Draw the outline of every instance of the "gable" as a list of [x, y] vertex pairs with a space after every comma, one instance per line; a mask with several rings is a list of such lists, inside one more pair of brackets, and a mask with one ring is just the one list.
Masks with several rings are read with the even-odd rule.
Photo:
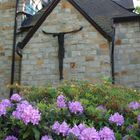
[[[39, 32], [42, 33], [42, 29], [43, 30], [50, 33], [54, 33], [67, 32], [79, 29], [80, 27], [84, 27], [82, 28], [84, 29], [75, 35], [82, 34], [86, 36], [85, 39], [90, 38], [88, 39], [93, 39], [95, 42], [101, 40], [107, 40], [88, 20], [74, 7], [71, 3], [66, 0], [61, 0], [57, 5], [52, 11], [40, 27], [38, 32], [37, 35]], [[88, 34], [89, 31], [89, 34], [92, 34], [92, 31], [94, 35], [94, 40], [92, 35], [90, 37]], [[73, 35], [73, 36], [77, 37], [74, 35]], [[96, 32], [96, 36], [95, 34]], [[70, 35], [71, 37], [71, 34]], [[84, 37], [83, 38], [84, 40]]]
[[[17, 44], [17, 51], [19, 47], [20, 50], [21, 48], [22, 50], [31, 38], [33, 35], [41, 25], [48, 16], [59, 2], [61, 1], [59, 0], [53, 0], [52, 2], [47, 5], [49, 6], [47, 6], [40, 11], [30, 18], [28, 23], [24, 26], [26, 27], [21, 27], [22, 30], [21, 31], [23, 30], [24, 32], [24, 28], [27, 29], [28, 29], [28, 33], [27, 34], [23, 39], [22, 41]], [[75, 8], [79, 10], [90, 23], [92, 23], [101, 34], [108, 39], [111, 38], [100, 28], [101, 27], [97, 25], [93, 20], [94, 19], [89, 18], [89, 16], [80, 8], [79, 7], [73, 0], [67, 0], [75, 6]]]
[[[51, 33], [51, 35], [43, 35], [42, 30], [52, 33], [57, 33], [70, 31], [78, 29], [82, 26], [84, 27], [81, 31], [71, 34], [65, 34], [64, 42], [65, 53], [63, 69], [64, 79], [66, 80], [70, 80], [75, 77], [77, 79], [85, 79], [93, 81], [99, 80], [99, 75], [108, 75], [110, 78], [110, 57], [108, 40], [94, 27], [92, 25], [89, 21], [87, 21], [83, 15], [81, 15], [79, 11], [71, 4], [65, 0], [61, 0], [57, 6], [53, 10], [38, 30], [34, 35], [27, 47], [23, 51], [23, 57], [22, 62], [23, 60], [22, 73], [22, 83], [33, 84], [39, 85], [43, 84], [47, 81], [52, 81], [58, 84], [59, 80], [59, 68], [58, 53], [59, 49], [58, 36], [54, 37]], [[33, 55], [27, 55], [31, 53]]]
[[[126, 18], [133, 17], [137, 17], [137, 15], [136, 14], [129, 11], [121, 6], [120, 6], [111, 0], [93, 0], [95, 1], [87, 0], [67, 0], [89, 21], [105, 38], [106, 38], [110, 41], [111, 41], [114, 34], [113, 29], [113, 20], [111, 20], [115, 17], [128, 17]], [[17, 47], [23, 49], [25, 45], [26, 45], [33, 35], [41, 25], [48, 16], [60, 1], [61, 0], [53, 0], [48, 6], [44, 8], [32, 17], [31, 20], [28, 25], [25, 26], [31, 28], [23, 40], [19, 43], [18, 43]], [[105, 6], [102, 6], [103, 5]]]

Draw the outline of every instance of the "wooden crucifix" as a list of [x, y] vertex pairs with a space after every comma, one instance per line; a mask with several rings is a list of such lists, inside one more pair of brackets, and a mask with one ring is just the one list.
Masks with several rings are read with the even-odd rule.
[[59, 46], [58, 53], [59, 67], [60, 80], [64, 79], [63, 78], [63, 60], [65, 56], [64, 40], [64, 38], [65, 34], [69, 34], [78, 32], [82, 30], [83, 28], [84, 27], [80, 27], [80, 28], [75, 30], [66, 32], [52, 33], [44, 31], [42, 31], [44, 34], [49, 35], [53, 35], [53, 37], [58, 37], [58, 42]]

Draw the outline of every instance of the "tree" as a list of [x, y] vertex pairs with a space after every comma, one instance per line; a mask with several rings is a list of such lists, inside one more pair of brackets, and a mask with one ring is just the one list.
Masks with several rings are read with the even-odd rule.
[[140, 14], [140, 6], [139, 6], [135, 8], [135, 12], [139, 14]]

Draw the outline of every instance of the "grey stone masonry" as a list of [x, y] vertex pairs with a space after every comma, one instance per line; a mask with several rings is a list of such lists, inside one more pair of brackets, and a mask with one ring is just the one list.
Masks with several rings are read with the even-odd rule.
[[0, 98], [5, 96], [9, 96], [9, 91], [6, 87], [9, 83], [10, 85], [11, 68], [11, 57], [12, 53], [13, 35], [14, 18], [15, 8], [15, 0], [4, 0], [0, 1]]
[[42, 32], [43, 29], [47, 32], [64, 32], [73, 30], [77, 29], [81, 26], [83, 26], [83, 30], [79, 32], [65, 35], [65, 48], [64, 69], [63, 73], [64, 75], [64, 80], [78, 79], [81, 80], [88, 80], [95, 83], [100, 81], [102, 77], [106, 76], [110, 77], [110, 73], [111, 69], [110, 64], [109, 48], [109, 44], [107, 40], [84, 18], [69, 2], [65, 0], [61, 0], [61, 1], [52, 12], [43, 24], [38, 30], [23, 51], [22, 74], [22, 84], [29, 85], [44, 85], [48, 82], [55, 83], [59, 83], [58, 47], [58, 42], [57, 38], [50, 35], [44, 35]]
[[127, 86], [136, 88], [140, 88], [140, 25], [139, 21], [135, 21], [131, 22], [127, 22], [119, 23], [115, 25], [116, 30], [115, 49], [115, 75], [116, 83], [118, 83]]
[[[84, 26], [82, 30], [76, 33], [66, 34], [64, 39], [65, 41], [65, 53], [63, 69], [64, 80], [78, 79], [79, 80], [86, 80], [90, 81], [94, 83], [101, 82], [103, 77], [111, 77], [110, 52], [110, 43], [78, 12], [67, 0], [61, 0], [45, 21], [34, 35], [26, 46], [23, 50], [23, 55], [21, 71], [21, 85], [28, 85], [41, 86], [50, 83], [59, 84], [59, 74], [58, 51], [58, 38], [51, 35], [44, 35], [42, 31], [58, 33], [61, 32], [65, 32], [77, 29], [82, 26]], [[134, 21], [128, 22], [115, 23], [115, 80], [116, 84], [122, 84], [122, 85], [140, 89], [140, 25], [139, 21]], [[7, 89], [7, 85], [10, 84], [11, 74], [12, 51], [13, 43], [13, 36], [15, 5], [15, 0], [1, 0], [0, 3], [0, 98], [2, 98], [9, 95], [9, 90]], [[16, 55], [15, 72], [15, 83], [19, 80], [20, 61], [19, 56]], [[18, 35], [17, 42], [22, 40], [26, 33]], [[18, 25], [19, 27], [24, 17], [18, 17]], [[21, 2], [19, 10], [23, 8]]]

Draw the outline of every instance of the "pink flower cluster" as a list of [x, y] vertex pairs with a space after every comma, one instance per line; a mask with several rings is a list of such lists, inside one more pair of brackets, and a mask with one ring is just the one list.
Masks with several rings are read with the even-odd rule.
[[71, 129], [68, 124], [64, 121], [61, 125], [59, 122], [55, 122], [53, 126], [52, 125], [52, 129], [57, 135], [68, 136], [72, 134], [73, 135], [76, 137], [77, 137], [78, 140], [115, 140], [115, 136], [113, 131], [110, 128], [106, 127], [105, 127], [98, 132], [94, 127], [90, 128], [87, 128], [84, 124], [74, 125], [73, 129], [72, 127]]
[[69, 102], [68, 106], [71, 113], [77, 114], [80, 113], [80, 114], [83, 113], [83, 109], [84, 111], [83, 107], [80, 102], [76, 101], [71, 101], [73, 102]]
[[69, 129], [69, 125], [64, 121], [61, 125], [59, 122], [55, 122], [53, 126], [52, 125], [52, 129], [56, 134], [60, 135], [58, 134], [62, 134], [62, 136], [66, 136], [68, 133]]
[[81, 133], [79, 137], [79, 140], [100, 140], [100, 138], [99, 134], [94, 127], [92, 128], [85, 128]]
[[21, 97], [19, 94], [13, 94], [10, 99], [12, 100], [10, 101], [16, 101], [17, 102], [21, 101], [22, 98]]
[[0, 104], [0, 116], [5, 115], [6, 115], [6, 107], [4, 105]]
[[49, 137], [51, 136], [44, 135], [46, 136], [42, 136], [41, 140], [53, 140], [53, 139]]
[[101, 105], [100, 105], [95, 108], [98, 110], [99, 110], [104, 113], [108, 111], [107, 110], [105, 106]]
[[4, 139], [7, 140], [17, 140], [19, 139], [14, 136], [8, 136]]
[[17, 110], [12, 113], [13, 117], [23, 121], [27, 126], [28, 123], [32, 123], [33, 125], [37, 125], [41, 119], [41, 114], [38, 109], [36, 109], [26, 101], [22, 101], [20, 104], [19, 102], [16, 109]]
[[63, 95], [59, 95], [57, 98], [57, 107], [60, 108], [66, 108], [66, 104], [65, 97]]
[[110, 116], [109, 121], [111, 123], [116, 123], [117, 126], [120, 126], [124, 124], [124, 117], [117, 112], [115, 114]]
[[105, 127], [99, 131], [99, 135], [101, 140], [115, 140], [116, 139], [114, 133], [110, 128], [106, 127]]
[[[68, 103], [68, 107], [71, 113], [77, 114], [79, 114], [77, 113], [82, 114], [84, 109], [83, 108], [83, 107], [80, 102], [77, 101], [73, 101]], [[60, 108], [66, 108], [67, 106], [66, 102], [65, 98], [66, 100], [65, 96], [61, 95], [60, 94], [57, 98], [57, 107]]]
[[11, 102], [7, 99], [3, 99], [0, 104], [0, 116], [4, 115], [2, 116], [6, 115], [6, 114], [7, 110], [6, 112], [7, 108], [10, 108], [11, 106]]
[[1, 102], [2, 105], [8, 108], [10, 108], [12, 105], [10, 101], [11, 100], [5, 99], [4, 98]]
[[136, 101], [132, 102], [130, 102], [128, 106], [128, 108], [135, 110], [139, 108], [140, 108], [140, 103]]

